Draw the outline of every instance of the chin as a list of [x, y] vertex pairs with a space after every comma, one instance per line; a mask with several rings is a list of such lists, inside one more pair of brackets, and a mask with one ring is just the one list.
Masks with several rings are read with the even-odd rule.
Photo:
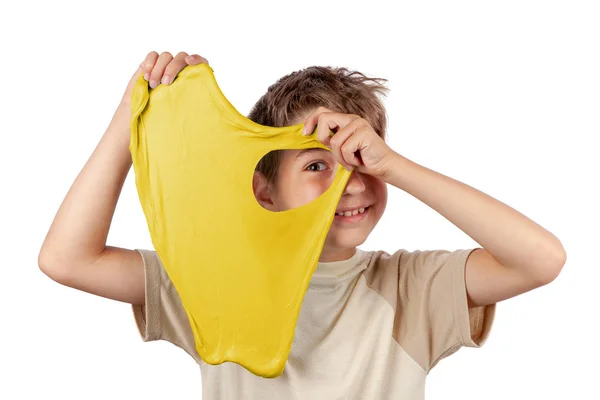
[[346, 249], [350, 249], [355, 248], [361, 245], [366, 241], [368, 234], [361, 233], [355, 232], [330, 232], [325, 241], [325, 246], [329, 248]]

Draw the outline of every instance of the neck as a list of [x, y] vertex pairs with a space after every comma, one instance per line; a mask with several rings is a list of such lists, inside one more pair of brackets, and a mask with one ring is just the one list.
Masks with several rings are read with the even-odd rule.
[[341, 261], [346, 260], [350, 258], [354, 255], [356, 251], [355, 247], [351, 248], [338, 248], [330, 249], [324, 248], [320, 256], [319, 262], [330, 262]]

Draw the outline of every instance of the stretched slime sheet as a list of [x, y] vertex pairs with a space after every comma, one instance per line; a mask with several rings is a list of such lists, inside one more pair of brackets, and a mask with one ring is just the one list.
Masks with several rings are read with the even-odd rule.
[[289, 354], [302, 301], [319, 258], [339, 200], [351, 173], [339, 165], [331, 187], [314, 201], [294, 209], [278, 212], [267, 211], [257, 202], [252, 189], [252, 177], [258, 161], [271, 150], [324, 148], [315, 135], [302, 136], [303, 124], [286, 127], [273, 127], [257, 124], [239, 113], [222, 93], [208, 63], [185, 67], [172, 84], [151, 89], [141, 74], [133, 89], [130, 145], [136, 186], [153, 245], [181, 299], [193, 333], [197, 352], [205, 362], [215, 365], [228, 361], [237, 363], [256, 375], [274, 378], [282, 373]]

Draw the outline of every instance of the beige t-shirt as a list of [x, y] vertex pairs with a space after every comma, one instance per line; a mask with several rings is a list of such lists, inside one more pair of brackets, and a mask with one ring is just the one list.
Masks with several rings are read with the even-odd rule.
[[145, 306], [133, 306], [136, 323], [144, 341], [167, 340], [184, 349], [199, 364], [202, 378], [202, 400], [285, 399], [333, 400], [344, 399], [391, 399], [424, 400], [426, 375], [439, 361], [457, 351], [461, 346], [480, 347], [488, 337], [494, 317], [496, 305], [468, 309], [464, 270], [467, 258], [474, 249], [450, 251], [444, 250], [413, 251], [399, 250], [392, 255], [382, 251], [368, 252], [359, 249], [349, 260], [318, 264], [303, 300], [290, 353], [282, 374], [275, 378], [263, 378], [252, 374], [238, 364], [228, 362], [215, 366], [203, 362], [196, 351], [192, 332], [180, 299], [155, 251], [137, 250], [143, 257], [145, 268]]

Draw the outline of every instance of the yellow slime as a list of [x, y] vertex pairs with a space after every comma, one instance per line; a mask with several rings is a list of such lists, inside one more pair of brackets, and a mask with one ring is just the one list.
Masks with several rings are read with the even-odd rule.
[[256, 375], [273, 378], [281, 374], [289, 354], [302, 301], [322, 250], [327, 233], [350, 173], [339, 165], [332, 186], [317, 199], [298, 208], [280, 212], [271, 212], [258, 205], [252, 189], [252, 177], [258, 161], [270, 151], [281, 149], [327, 148], [314, 135], [302, 136], [303, 124], [286, 127], [273, 127], [260, 125], [241, 115], [224, 96], [215, 79], [213, 68], [206, 64], [185, 67], [172, 84], [151, 89], [141, 75], [132, 92], [132, 117], [129, 149], [132, 157], [136, 186], [153, 245], [181, 299], [193, 333], [197, 352], [205, 362], [215, 365], [228, 361], [237, 363]]

